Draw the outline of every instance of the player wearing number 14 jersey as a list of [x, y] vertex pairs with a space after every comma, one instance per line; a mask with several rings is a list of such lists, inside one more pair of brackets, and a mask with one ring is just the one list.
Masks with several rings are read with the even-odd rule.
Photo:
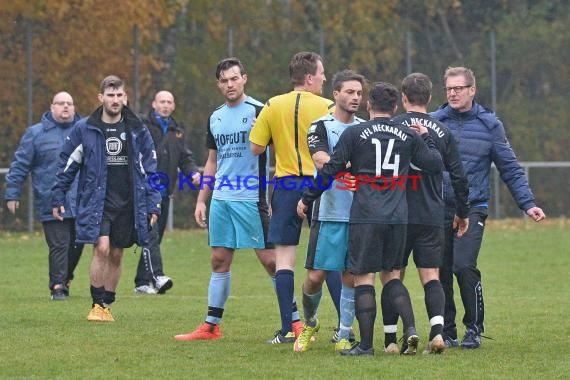
[[[340, 351], [344, 355], [373, 355], [373, 333], [376, 314], [375, 273], [380, 271], [383, 284], [390, 282], [388, 299], [394, 304], [394, 308], [402, 318], [407, 340], [416, 347], [418, 338], [415, 330], [413, 313], [408, 292], [398, 277], [405, 243], [408, 214], [406, 198], [406, 182], [401, 180], [408, 175], [411, 159], [427, 173], [439, 173], [442, 169], [441, 157], [426, 129], [421, 136], [408, 127], [378, 118], [385, 103], [396, 105], [397, 91], [394, 86], [386, 83], [376, 83], [370, 91], [367, 107], [371, 120], [347, 129], [341, 136], [330, 159], [319, 172], [325, 183], [327, 178], [346, 171], [346, 163], [351, 163], [350, 171], [356, 176], [356, 189], [351, 207], [349, 235], [349, 258], [352, 272], [355, 276], [355, 308], [360, 330], [361, 343], [346, 351]], [[302, 203], [308, 205], [320, 192], [315, 185], [315, 190], [308, 190], [303, 193]]]

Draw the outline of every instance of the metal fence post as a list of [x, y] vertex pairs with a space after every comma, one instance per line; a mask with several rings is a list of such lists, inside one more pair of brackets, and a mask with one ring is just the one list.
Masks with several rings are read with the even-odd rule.
[[[26, 65], [27, 87], [27, 122], [30, 127], [33, 123], [33, 91], [32, 48], [32, 24], [29, 20], [25, 22], [26, 34]], [[28, 197], [29, 202], [28, 213], [28, 233], [34, 233], [34, 221], [33, 198], [34, 198], [31, 177], [29, 178]]]
[[174, 201], [173, 197], [170, 197], [169, 200], [169, 212], [167, 218], [167, 229], [168, 231], [172, 231], [174, 222], [173, 219], [173, 213]]

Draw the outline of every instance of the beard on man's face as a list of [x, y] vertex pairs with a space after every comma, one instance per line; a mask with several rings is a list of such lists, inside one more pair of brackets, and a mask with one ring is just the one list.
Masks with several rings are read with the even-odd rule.
[[123, 105], [122, 103], [116, 103], [118, 104], [113, 104], [109, 106], [104, 105], [104, 110], [107, 115], [112, 116], [116, 116], [122, 113]]

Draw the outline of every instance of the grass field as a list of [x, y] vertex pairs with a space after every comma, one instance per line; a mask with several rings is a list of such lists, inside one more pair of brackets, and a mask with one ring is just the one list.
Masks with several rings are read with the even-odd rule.
[[[163, 257], [166, 273], [174, 279], [175, 285], [167, 294], [160, 296], [138, 296], [133, 293], [133, 281], [138, 255], [131, 248], [125, 252], [123, 274], [113, 312], [117, 322], [106, 324], [87, 323], [86, 316], [90, 308], [88, 269], [92, 246], [87, 246], [72, 286], [70, 300], [62, 302], [50, 301], [47, 286], [47, 249], [42, 234], [0, 234], [2, 271], [0, 294], [0, 379], [49, 378], [81, 379], [85, 378], [236, 379], [246, 378], [363, 379], [375, 378], [398, 379], [475, 379], [570, 378], [570, 221], [554, 220], [539, 224], [528, 221], [508, 220], [488, 224], [479, 264], [482, 271], [486, 305], [486, 334], [495, 340], [484, 340], [482, 349], [470, 351], [455, 349], [438, 356], [388, 357], [381, 354], [383, 336], [379, 312], [375, 333], [376, 356], [372, 358], [345, 358], [335, 354], [329, 340], [337, 318], [325, 290], [319, 316], [322, 328], [312, 350], [302, 354], [293, 353], [292, 345], [270, 346], [264, 343], [279, 326], [278, 307], [270, 281], [250, 251], [239, 251], [234, 259], [232, 291], [222, 325], [224, 339], [211, 342], [175, 342], [173, 335], [191, 330], [203, 321], [207, 305], [207, 288], [210, 272], [206, 232], [197, 230], [168, 232], [163, 243]], [[427, 340], [428, 323], [418, 279], [410, 270], [406, 283], [412, 296], [422, 350]], [[303, 266], [307, 235], [305, 230], [299, 251], [296, 290], [298, 300], [304, 273]]]

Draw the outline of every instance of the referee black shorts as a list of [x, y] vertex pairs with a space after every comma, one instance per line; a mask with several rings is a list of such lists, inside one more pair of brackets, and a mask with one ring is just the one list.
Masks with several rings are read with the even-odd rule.
[[[298, 245], [300, 238], [303, 221], [297, 214], [297, 205], [302, 196], [304, 190], [303, 183], [310, 183], [310, 177], [283, 177], [278, 179], [279, 183], [274, 189], [271, 200], [271, 210], [272, 212], [269, 224], [269, 229], [267, 242], [277, 245]], [[312, 204], [307, 212], [307, 220], [310, 226], [311, 220]]]

